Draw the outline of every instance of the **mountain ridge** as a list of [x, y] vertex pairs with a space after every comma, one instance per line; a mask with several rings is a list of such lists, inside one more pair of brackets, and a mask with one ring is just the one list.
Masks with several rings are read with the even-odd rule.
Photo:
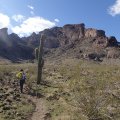
[[85, 28], [85, 24], [83, 23], [79, 24], [67, 24], [62, 27], [54, 27], [50, 29], [44, 29], [46, 30], [39, 32], [37, 35], [34, 31], [30, 36], [20, 38], [17, 34], [13, 33], [9, 35], [8, 36], [7, 28], [0, 29], [0, 56], [4, 58], [12, 60], [29, 59], [34, 59], [34, 50], [37, 46], [38, 47], [40, 39], [40, 35], [43, 34], [46, 36], [46, 40], [44, 42], [44, 46], [46, 57], [47, 55], [50, 56], [55, 57], [59, 56], [63, 54], [67, 56], [77, 57], [78, 58], [93, 59], [97, 59], [99, 60], [105, 58], [103, 57], [112, 58], [119, 58], [120, 54], [119, 46], [119, 42], [117, 40], [114, 36], [108, 37], [105, 35], [105, 31], [103, 30], [99, 30], [92, 28]]

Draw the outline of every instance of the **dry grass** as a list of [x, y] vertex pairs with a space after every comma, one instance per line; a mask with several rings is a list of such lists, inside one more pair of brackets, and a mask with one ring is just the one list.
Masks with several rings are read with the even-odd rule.
[[[120, 75], [120, 65], [118, 61], [118, 65], [113, 64], [101, 63], [103, 64], [90, 61], [84, 61], [76, 59], [65, 59], [65, 60], [55, 63], [52, 61], [47, 61], [45, 64], [43, 72], [43, 76], [44, 84], [43, 84], [38, 88], [38, 92], [43, 95], [45, 96], [45, 100], [48, 106], [47, 106], [51, 115], [51, 119], [54, 120], [119, 120], [120, 118], [120, 79], [119, 81]], [[19, 69], [23, 68], [24, 69], [28, 69], [28, 78], [27, 83], [29, 87], [33, 90], [36, 90], [36, 64], [13, 64], [9, 65], [1, 65], [0, 68], [0, 77], [3, 77], [5, 72], [11, 72], [16, 73]]]
[[115, 65], [100, 64], [93, 62], [83, 61], [79, 61], [78, 63], [78, 60], [69, 59], [64, 61], [59, 65], [57, 66], [50, 66], [54, 69], [49, 71], [50, 68], [46, 68], [48, 69], [49, 72], [46, 75], [46, 79], [51, 85], [51, 87], [44, 88], [43, 90], [47, 91], [45, 93], [48, 100], [49, 107], [52, 114], [53, 120], [59, 119], [64, 120], [74, 120], [72, 119], [79, 120], [109, 120], [119, 120], [120, 118], [119, 113], [120, 115], [120, 105], [119, 107], [120, 99], [120, 92], [119, 94], [120, 86], [120, 67]]

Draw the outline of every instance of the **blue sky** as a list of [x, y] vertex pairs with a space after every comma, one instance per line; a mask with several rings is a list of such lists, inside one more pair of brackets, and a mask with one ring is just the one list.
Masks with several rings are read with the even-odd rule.
[[85, 23], [87, 29], [88, 28], [92, 27], [90, 28], [102, 29], [106, 31], [106, 35], [109, 36], [115, 36], [120, 42], [120, 0], [0, 0], [0, 28], [7, 27], [9, 28], [9, 32], [14, 32], [18, 34], [20, 36], [27, 36], [31, 34], [32, 32], [36, 32], [36, 33], [47, 28], [50, 28], [56, 26], [62, 26], [66, 24], [74, 24]]

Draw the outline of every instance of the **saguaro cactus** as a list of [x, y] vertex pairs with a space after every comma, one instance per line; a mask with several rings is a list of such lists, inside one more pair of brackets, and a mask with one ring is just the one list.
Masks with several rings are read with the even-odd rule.
[[42, 79], [42, 70], [44, 62], [43, 57], [42, 59], [43, 53], [43, 48], [45, 36], [43, 35], [41, 35], [40, 43], [39, 48], [36, 48], [35, 51], [35, 56], [39, 58], [35, 58], [38, 59], [38, 67], [37, 80], [37, 84], [41, 84], [40, 83]]
[[35, 59], [38, 60], [38, 48], [35, 48]]

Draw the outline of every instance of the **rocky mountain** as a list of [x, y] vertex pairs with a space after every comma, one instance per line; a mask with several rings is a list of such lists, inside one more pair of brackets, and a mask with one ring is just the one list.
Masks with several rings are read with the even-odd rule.
[[23, 59], [28, 59], [33, 58], [32, 52], [33, 50], [31, 47], [27, 46], [26, 42], [21, 40], [21, 39], [17, 34], [13, 33], [9, 35], [8, 36], [7, 28], [2, 28], [4, 29], [0, 29], [0, 56], [7, 59], [14, 60], [12, 61]]
[[91, 28], [85, 28], [85, 26], [82, 22], [81, 24], [69, 24], [65, 25], [62, 27], [56, 27], [49, 29], [47, 29], [43, 31], [38, 34], [34, 33], [29, 36], [30, 37], [25, 37], [21, 38], [17, 35], [13, 33], [9, 35], [8, 36], [7, 29], [7, 28], [0, 29], [0, 56], [4, 57], [5, 58], [14, 60], [23, 59], [32, 59], [34, 58], [33, 53], [35, 48], [38, 47], [39, 43], [40, 35], [43, 34], [46, 36], [46, 40], [44, 42], [45, 55], [47, 56], [54, 57], [54, 58], [62, 55], [63, 56], [75, 57], [80, 58], [88, 59], [101, 60], [106, 57], [109, 58], [119, 58], [120, 56], [120, 52], [119, 43], [115, 37], [114, 36], [108, 37], [105, 35], [105, 31]]

